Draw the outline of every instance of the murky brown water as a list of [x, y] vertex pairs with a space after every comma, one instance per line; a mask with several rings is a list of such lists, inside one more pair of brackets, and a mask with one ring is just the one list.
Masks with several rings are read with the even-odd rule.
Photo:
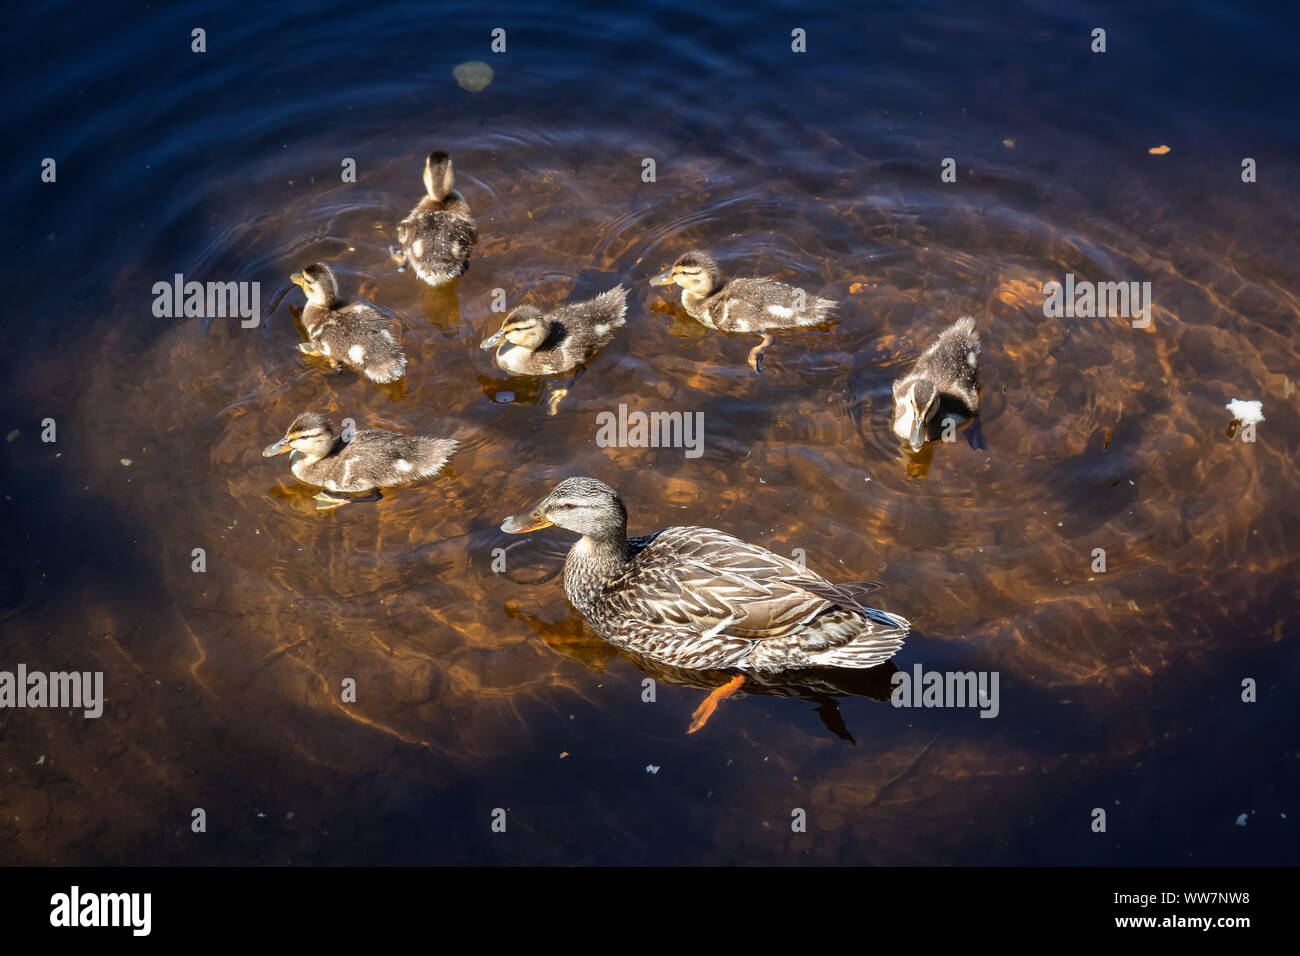
[[[1233, 862], [1231, 805], [1277, 818], [1295, 781], [1294, 720], [1281, 700], [1296, 675], [1297, 466], [1294, 196], [1262, 183], [1191, 200], [1209, 164], [1131, 150], [1116, 170], [1057, 153], [1060, 134], [986, 127], [959, 134], [974, 159], [957, 186], [937, 183], [935, 130], [906, 131], [878, 114], [874, 150], [785, 116], [744, 124], [744, 149], [702, 135], [685, 151], [670, 129], [709, 122], [686, 111], [646, 132], [575, 130], [495, 106], [485, 93], [438, 127], [393, 115], [389, 138], [374, 141], [355, 186], [333, 182], [339, 146], [312, 139], [190, 188], [178, 218], [153, 234], [126, 231], [122, 267], [57, 306], [76, 331], [8, 363], [25, 411], [10, 442], [5, 662], [105, 671], [109, 702], [102, 720], [32, 710], [1, 715], [0, 859], [22, 863], [451, 862]], [[888, 678], [845, 679], [840, 703], [752, 693], [724, 702], [702, 735], [684, 736], [702, 689], [622, 656], [585, 629], [564, 600], [557, 574], [570, 539], [560, 531], [512, 539], [496, 525], [572, 474], [598, 475], [622, 491], [634, 535], [675, 523], [712, 525], [808, 563], [832, 579], [881, 581], [880, 603], [916, 626], [896, 665], [1000, 673], [1001, 715], [890, 708]], [[260, 450], [309, 407], [371, 424], [464, 439], [443, 476], [331, 514]], [[526, 384], [506, 377], [476, 345], [493, 327], [492, 290], [546, 305], [622, 283], [630, 286], [628, 326], [593, 362], [552, 419]], [[753, 341], [706, 332], [645, 279], [694, 244], [710, 248], [731, 272], [775, 275], [842, 301], [836, 324], [779, 336], [760, 378], [743, 364]], [[984, 336], [982, 451], [963, 440], [907, 454], [888, 431], [890, 383], [949, 320], [974, 313]], [[301, 358], [289, 273], [318, 258], [332, 263], [343, 286], [401, 315], [411, 366], [403, 394]], [[396, 223], [419, 196], [419, 159], [432, 144], [450, 150], [482, 237], [468, 273], [449, 289], [431, 293], [387, 259]], [[264, 304], [291, 290], [255, 330], [231, 320], [153, 320], [150, 286], [173, 275], [262, 280]], [[1040, 286], [1069, 272], [1094, 280], [1152, 281], [1155, 307], [1147, 330], [1118, 319], [1044, 319]], [[596, 414], [619, 408], [705, 413], [705, 451], [596, 447]], [[1253, 445], [1227, 436], [1229, 398], [1262, 399], [1266, 418]], [[1272, 837], [1241, 852], [1248, 861], [1295, 862]], [[1088, 811], [1113, 807], [1113, 834], [1089, 842]], [[493, 839], [487, 814], [506, 806], [516, 839]], [[788, 832], [793, 807], [808, 809], [815, 840]], [[1245, 676], [1262, 685], [1254, 711], [1236, 701]], [[661, 156], [658, 183], [640, 182], [640, 156]], [[192, 807], [210, 815], [206, 840], [188, 832]], [[645, 673], [662, 678], [654, 705], [641, 701]], [[39, 442], [39, 419], [58, 420], [58, 443]], [[357, 680], [357, 703], [340, 702], [342, 679]], [[206, 549], [207, 573], [191, 572], [191, 549]], [[505, 574], [491, 570], [494, 548], [508, 548]], [[1106, 573], [1092, 572], [1093, 548], [1106, 549]]]

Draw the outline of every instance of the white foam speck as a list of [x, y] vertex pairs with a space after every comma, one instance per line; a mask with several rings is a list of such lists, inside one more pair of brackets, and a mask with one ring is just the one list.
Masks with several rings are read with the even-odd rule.
[[1262, 401], [1239, 400], [1234, 398], [1225, 406], [1235, 419], [1240, 420], [1243, 425], [1256, 424], [1265, 420], [1262, 414]]

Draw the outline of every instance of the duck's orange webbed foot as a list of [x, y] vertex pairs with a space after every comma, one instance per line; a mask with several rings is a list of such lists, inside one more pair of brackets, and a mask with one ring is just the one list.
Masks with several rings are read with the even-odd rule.
[[773, 344], [773, 338], [771, 334], [763, 333], [762, 340], [759, 345], [753, 348], [749, 354], [747, 359], [748, 363], [755, 373], [762, 373], [764, 368], [763, 353]]
[[692, 721], [688, 730], [688, 734], [692, 734], [703, 728], [710, 717], [716, 709], [719, 703], [736, 693], [744, 683], [745, 679], [744, 675], [737, 675], [725, 684], [713, 690], [697, 708], [692, 716]]

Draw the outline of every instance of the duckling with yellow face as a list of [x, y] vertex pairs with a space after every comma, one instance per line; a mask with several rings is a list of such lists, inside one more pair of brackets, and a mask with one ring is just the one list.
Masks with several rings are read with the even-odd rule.
[[472, 250], [478, 239], [477, 228], [471, 216], [468, 202], [453, 188], [454, 178], [451, 158], [444, 151], [433, 151], [426, 159], [423, 175], [426, 193], [409, 215], [398, 224], [397, 235], [402, 248], [400, 252], [389, 250], [398, 265], [409, 264], [417, 276], [428, 285], [435, 287], [449, 283], [467, 270]]
[[375, 492], [382, 487], [395, 487], [437, 474], [456, 449], [458, 441], [424, 436], [408, 436], [382, 429], [362, 429], [347, 440], [325, 415], [308, 411], [294, 419], [283, 437], [263, 450], [264, 458], [292, 452], [290, 470], [300, 481], [326, 489], [315, 498], [330, 507], [347, 503], [350, 499], [336, 497], [325, 492], [348, 494]]
[[894, 414], [893, 430], [900, 439], [907, 441], [913, 451], [919, 451], [930, 438], [934, 425], [952, 415], [972, 419], [979, 411], [979, 364], [980, 342], [974, 319], [969, 316], [964, 316], [942, 331], [937, 339], [920, 357], [912, 370], [893, 383]]
[[675, 283], [683, 288], [681, 299], [686, 312], [706, 326], [724, 332], [761, 334], [763, 341], [748, 354], [748, 364], [757, 373], [763, 370], [763, 354], [773, 341], [770, 331], [813, 326], [827, 321], [836, 305], [835, 301], [809, 295], [802, 289], [771, 278], [726, 278], [717, 264], [706, 252], [695, 250], [684, 254], [668, 269], [650, 279], [650, 285], [663, 286]]
[[302, 315], [302, 322], [310, 340], [298, 346], [304, 354], [326, 357], [333, 368], [343, 364], [377, 383], [393, 383], [404, 376], [407, 362], [402, 346], [394, 334], [389, 320], [371, 306], [362, 302], [344, 303], [340, 300], [337, 278], [329, 265], [318, 261], [291, 275], [291, 280], [302, 288], [308, 300]]
[[578, 369], [578, 373], [567, 387], [553, 391], [548, 403], [550, 414], [554, 414], [559, 403], [584, 370], [581, 366], [612, 340], [617, 331], [626, 326], [626, 289], [621, 284], [590, 300], [566, 304], [546, 313], [531, 305], [518, 306], [507, 314], [500, 328], [481, 343], [480, 348], [485, 350], [496, 347], [495, 364], [504, 371], [519, 375], [538, 376], [562, 374]]

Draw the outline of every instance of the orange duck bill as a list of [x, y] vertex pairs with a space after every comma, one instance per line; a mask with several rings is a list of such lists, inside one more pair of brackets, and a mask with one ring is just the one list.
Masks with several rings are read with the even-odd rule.
[[547, 519], [542, 508], [543, 501], [529, 511], [508, 517], [500, 526], [502, 531], [512, 534], [522, 534], [552, 526], [553, 522]]

